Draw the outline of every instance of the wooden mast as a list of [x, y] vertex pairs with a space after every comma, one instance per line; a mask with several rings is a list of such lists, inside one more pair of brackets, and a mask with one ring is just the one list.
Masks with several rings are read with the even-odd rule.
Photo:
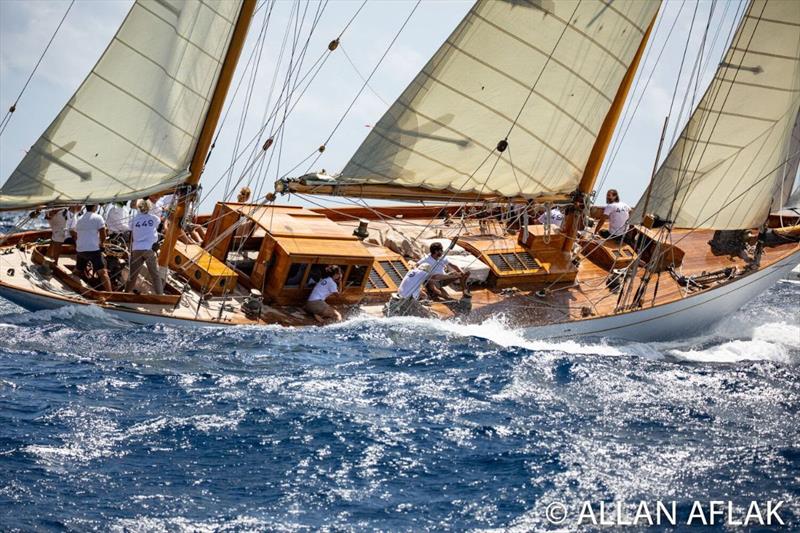
[[[190, 174], [184, 184], [193, 187], [199, 183], [206, 159], [234, 73], [237, 63], [245, 42], [249, 26], [256, 8], [256, 0], [243, 0], [236, 23], [234, 27], [230, 43], [222, 64], [216, 86], [212, 95], [209, 107], [189, 168]], [[170, 217], [168, 227], [159, 254], [159, 266], [167, 266], [172, 252], [181, 230], [181, 221], [185, 215], [187, 195], [180, 195]]]
[[614, 132], [645, 49], [658, 14], [656, 13], [644, 34], [639, 46], [627, 71], [621, 82], [614, 99], [597, 136], [575, 194], [575, 209], [566, 217], [564, 231], [567, 238], [564, 239], [563, 250], [571, 248], [577, 233], [577, 222], [580, 215], [580, 206], [587, 195], [591, 194]]

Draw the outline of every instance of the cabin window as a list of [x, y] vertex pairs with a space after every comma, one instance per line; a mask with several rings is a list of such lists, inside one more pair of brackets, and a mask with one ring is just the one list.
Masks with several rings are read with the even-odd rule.
[[399, 286], [402, 280], [407, 273], [408, 272], [403, 262], [399, 260], [380, 260], [380, 265], [393, 281], [396, 286]]
[[361, 287], [366, 276], [368, 268], [368, 266], [364, 265], [352, 265], [347, 276], [345, 286], [346, 288], [357, 287]]
[[378, 272], [378, 271], [373, 268], [370, 272], [369, 276], [368, 287], [372, 289], [387, 289], [388, 285], [382, 278]]
[[299, 288], [303, 280], [308, 264], [306, 263], [292, 263], [287, 274], [286, 280], [283, 287], [290, 288]]

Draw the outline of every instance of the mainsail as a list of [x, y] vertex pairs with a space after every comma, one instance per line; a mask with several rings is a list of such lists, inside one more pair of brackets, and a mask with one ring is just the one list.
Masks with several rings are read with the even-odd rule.
[[[596, 138], [620, 84], [660, 4], [635, 0], [479, 0], [414, 80], [377, 123], [336, 180], [337, 185], [376, 184], [527, 198], [574, 191], [580, 180]], [[498, 142], [507, 137], [508, 151], [492, 155]]]
[[[647, 211], [680, 227], [726, 229], [740, 229], [758, 227], [765, 221], [771, 208], [780, 209], [775, 200], [777, 193], [785, 201], [795, 177], [800, 156], [800, 143], [792, 134], [800, 114], [800, 3], [795, 0], [754, 0], [749, 6], [728, 49], [710, 85], [683, 131], [656, 174], [650, 187]], [[637, 208], [636, 218], [642, 217], [644, 199]]]
[[233, 0], [137, 0], [101, 58], [75, 94], [29, 151], [0, 190], [0, 209], [133, 199], [183, 183], [192, 156], [241, 4]]

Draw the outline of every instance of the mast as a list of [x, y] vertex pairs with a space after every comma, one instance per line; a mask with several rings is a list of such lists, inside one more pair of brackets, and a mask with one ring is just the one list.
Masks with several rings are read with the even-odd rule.
[[595, 141], [580, 181], [575, 192], [575, 209], [566, 217], [564, 234], [566, 235], [562, 250], [566, 250], [571, 247], [577, 232], [577, 222], [579, 214], [579, 206], [592, 191], [626, 100], [658, 14], [657, 11], [643, 36], [635, 55], [620, 85]]
[[[206, 159], [237, 64], [246, 39], [248, 28], [256, 8], [256, 0], [243, 0], [227, 52], [224, 58], [216, 86], [212, 96], [208, 111], [189, 167], [190, 174], [184, 184], [193, 190], [199, 183]], [[159, 254], [159, 266], [167, 266], [172, 252], [181, 230], [181, 221], [185, 213], [188, 194], [179, 194], [175, 208], [170, 216], [169, 223]]]

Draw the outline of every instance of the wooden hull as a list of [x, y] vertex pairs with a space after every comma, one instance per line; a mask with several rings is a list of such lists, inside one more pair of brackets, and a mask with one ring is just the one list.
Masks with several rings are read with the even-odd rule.
[[[721, 286], [671, 302], [643, 309], [613, 315], [524, 328], [526, 338], [603, 337], [645, 342], [685, 337], [701, 332], [767, 290], [790, 272], [800, 263], [800, 250], [776, 262]], [[98, 304], [110, 317], [141, 325], [164, 324], [182, 327], [219, 327], [244, 324], [236, 322], [224, 322], [158, 314], [141, 310], [127, 309], [115, 304]], [[90, 302], [80, 302], [22, 289], [0, 280], [0, 296], [30, 311], [50, 310], [68, 306], [83, 306], [96, 305]]]

